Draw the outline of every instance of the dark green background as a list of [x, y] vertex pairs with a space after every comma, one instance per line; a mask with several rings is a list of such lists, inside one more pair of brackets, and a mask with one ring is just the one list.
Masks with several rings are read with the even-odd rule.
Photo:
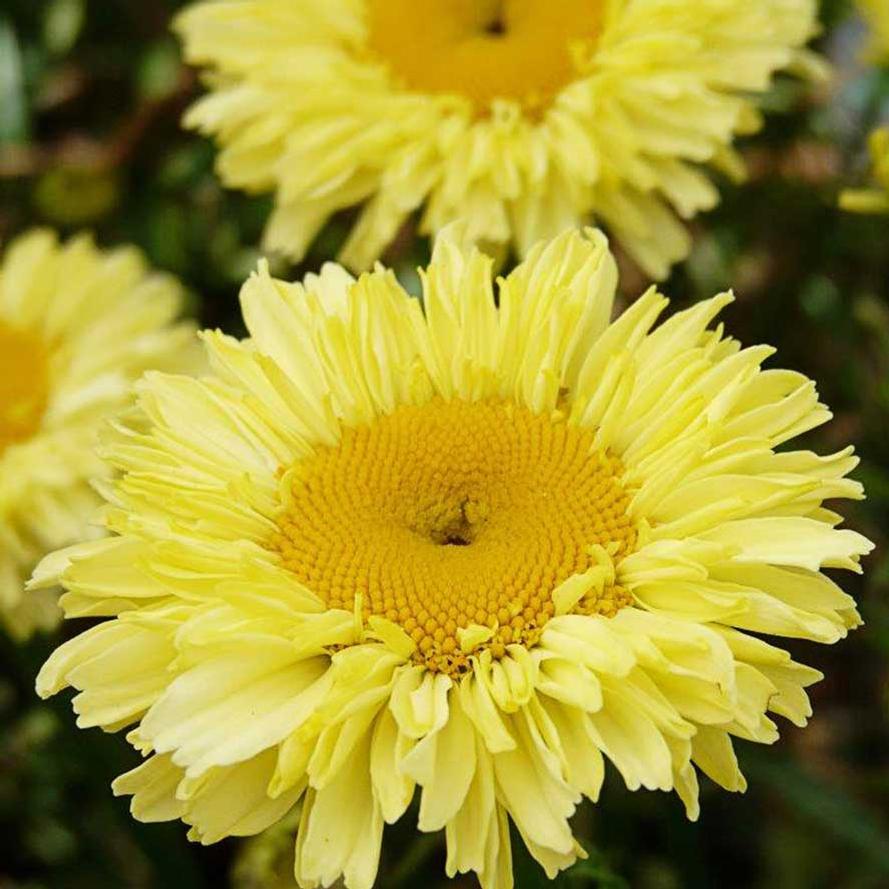
[[[787, 725], [774, 748], [737, 745], [751, 788], [745, 796], [728, 795], [703, 781], [701, 820], [690, 825], [674, 795], [627, 792], [611, 773], [599, 805], [582, 808], [575, 825], [592, 859], [559, 878], [559, 886], [708, 887], [781, 887], [792, 889], [889, 887], [889, 603], [889, 217], [854, 217], [835, 209], [840, 188], [866, 181], [865, 133], [878, 121], [889, 119], [889, 71], [862, 66], [856, 49], [863, 33], [845, 3], [825, 3], [825, 35], [818, 45], [836, 62], [834, 85], [809, 87], [783, 77], [764, 102], [770, 113], [766, 130], [745, 144], [752, 180], [742, 189], [725, 184], [723, 205], [695, 222], [696, 249], [663, 288], [680, 307], [732, 285], [739, 299], [724, 315], [730, 331], [744, 341], [776, 344], [780, 363], [814, 377], [837, 418], [805, 443], [825, 452], [856, 443], [869, 500], [845, 507], [850, 524], [878, 542], [863, 578], [843, 577], [843, 584], [858, 597], [867, 626], [836, 647], [791, 644], [797, 657], [826, 671], [827, 679], [814, 689], [815, 717], [804, 732]], [[194, 75], [182, 68], [167, 23], [178, 3], [167, 0], [0, 0], [0, 242], [34, 224], [92, 228], [105, 246], [133, 240], [155, 264], [182, 277], [192, 294], [190, 309], [204, 324], [239, 333], [236, 290], [258, 257], [257, 245], [270, 202], [223, 190], [213, 176], [213, 146], [178, 129], [179, 114], [196, 91]], [[181, 824], [143, 826], [129, 819], [126, 801], [111, 798], [111, 778], [137, 761], [120, 737], [75, 729], [66, 701], [37, 702], [32, 677], [56, 640], [41, 638], [20, 649], [0, 639], [0, 888], [14, 887], [216, 887], [227, 884], [241, 845], [231, 841], [206, 849], [188, 844]], [[380, 886], [435, 887], [445, 883], [440, 837], [417, 837], [408, 818], [386, 833]], [[234, 878], [238, 886], [271, 886], [255, 876], [273, 868], [276, 850], [286, 878], [289, 838], [283, 835], [243, 854]], [[278, 263], [276, 273], [296, 278], [332, 255], [349, 225], [346, 217], [332, 221], [304, 265], [294, 270]], [[406, 233], [386, 258], [413, 287], [413, 268], [427, 258], [428, 245]], [[541, 872], [515, 846], [519, 889], [544, 885]], [[622, 293], [633, 299], [647, 282], [625, 262]]]

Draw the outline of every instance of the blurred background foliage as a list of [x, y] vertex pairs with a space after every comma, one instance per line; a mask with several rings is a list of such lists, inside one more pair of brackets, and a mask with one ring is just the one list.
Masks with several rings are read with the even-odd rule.
[[[831, 83], [811, 85], [783, 77], [763, 102], [770, 113], [765, 130], [745, 144], [751, 180], [741, 188], [725, 182], [722, 206], [695, 222], [696, 249], [663, 287], [679, 307], [733, 286], [739, 299], [725, 317], [733, 333], [747, 343], [768, 342], [778, 347], [780, 362], [812, 376], [837, 416], [806, 443], [824, 452], [855, 442], [869, 499], [849, 507], [849, 523], [878, 542], [863, 576], [844, 583], [858, 597], [867, 626], [832, 649], [805, 643], [790, 646], [801, 659], [824, 670], [827, 678], [814, 689], [815, 717], [803, 732], [785, 724], [781, 741], [770, 750], [738, 745], [751, 788], [740, 798], [703, 783], [701, 820], [690, 825], [674, 796], [627, 792], [611, 774], [599, 805], [583, 807], [575, 821], [591, 857], [558, 879], [560, 887], [759, 887], [864, 889], [889, 886], [889, 354], [889, 216], [854, 216], [835, 208], [842, 187], [868, 184], [867, 132], [889, 118], [889, 71], [862, 62], [863, 26], [846, 0], [825, 0], [820, 48], [836, 66]], [[191, 311], [206, 325], [241, 332], [236, 296], [239, 285], [254, 266], [269, 199], [226, 192], [214, 177], [212, 144], [178, 129], [179, 115], [198, 88], [194, 74], [182, 66], [168, 27], [177, 0], [0, 0], [0, 243], [32, 224], [93, 229], [104, 246], [131, 240], [141, 246], [153, 263], [182, 277], [192, 293]], [[112, 777], [135, 764], [136, 756], [120, 738], [77, 730], [64, 702], [41, 704], [33, 694], [33, 677], [55, 640], [40, 638], [21, 649], [0, 638], [0, 885], [1, 889], [101, 887], [216, 887], [229, 884], [241, 889], [291, 886], [292, 823], [245, 843], [230, 841], [206, 849], [188, 844], [181, 824], [138, 825], [108, 789]], [[380, 882], [385, 889], [445, 886], [441, 837], [416, 837], [408, 819], [387, 832]], [[429, 246], [407, 229], [385, 257], [412, 290]], [[299, 269], [276, 262], [275, 273], [295, 278], [334, 255], [347, 225], [334, 219]], [[518, 889], [548, 886], [541, 872], [515, 844]], [[622, 293], [632, 300], [648, 282], [623, 260]]]

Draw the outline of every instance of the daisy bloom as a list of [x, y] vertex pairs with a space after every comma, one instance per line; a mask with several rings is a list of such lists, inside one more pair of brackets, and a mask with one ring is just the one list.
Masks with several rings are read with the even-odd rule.
[[191, 325], [172, 323], [180, 308], [180, 286], [168, 276], [148, 273], [141, 255], [130, 248], [101, 253], [88, 236], [77, 237], [62, 246], [50, 231], [34, 230], [11, 242], [0, 264], [0, 623], [17, 638], [29, 635], [36, 627], [50, 628], [60, 617], [52, 592], [22, 596], [25, 582], [39, 559], [46, 553], [84, 537], [90, 520], [101, 501], [89, 484], [108, 472], [94, 452], [97, 433], [108, 415], [128, 404], [132, 382], [150, 367], [183, 368], [194, 334]]
[[744, 167], [731, 145], [736, 135], [754, 132], [761, 122], [752, 98], [769, 88], [774, 72], [814, 61], [802, 49], [817, 28], [815, 0], [454, 0], [224, 0], [193, 5], [176, 20], [188, 61], [206, 68], [210, 93], [187, 113], [186, 124], [216, 138], [221, 148], [217, 169], [227, 185], [254, 193], [275, 192], [276, 207], [267, 229], [266, 246], [298, 260], [332, 212], [355, 205], [364, 205], [339, 258], [353, 270], [365, 270], [390, 242], [409, 215], [422, 207], [421, 231], [433, 234], [455, 219], [466, 218], [472, 239], [525, 255], [533, 244], [594, 217], [606, 225], [643, 269], [660, 278], [690, 250], [690, 237], [682, 221], [717, 204], [718, 193], [704, 166], [740, 178]]
[[865, 214], [889, 214], [889, 127], [880, 127], [872, 132], [868, 141], [872, 173], [875, 183], [873, 187], [846, 189], [840, 195], [839, 203], [841, 208], [848, 211]]
[[690, 818], [698, 817], [698, 770], [728, 790], [744, 790], [731, 739], [770, 743], [779, 736], [771, 713], [803, 726], [811, 712], [804, 689], [821, 676], [760, 637], [765, 634], [834, 643], [860, 622], [854, 603], [820, 568], [856, 570], [871, 544], [822, 503], [862, 495], [851, 447], [828, 457], [778, 447], [830, 418], [812, 382], [797, 372], [759, 368], [772, 348], [742, 348], [711, 323], [732, 296], [720, 295], [656, 324], [668, 301], [652, 288], [610, 324], [617, 269], [600, 232], [569, 233], [539, 247], [494, 289], [491, 258], [468, 246], [466, 232], [447, 229], [422, 276], [423, 303], [403, 292], [393, 274], [380, 268], [355, 280], [335, 264], [295, 285], [273, 280], [262, 265], [240, 296], [250, 339], [240, 341], [213, 330], [203, 335], [215, 371], [206, 379], [152, 373], [139, 386], [140, 419], [119, 427], [106, 452], [119, 473], [106, 515], [112, 536], [49, 555], [36, 570], [32, 586], [63, 584], [66, 612], [110, 617], [58, 648], [36, 681], [42, 697], [73, 685], [79, 725], [119, 729], [147, 759], [113, 784], [143, 821], [182, 819], [201, 843], [256, 833], [281, 819], [301, 800], [295, 868], [300, 887], [374, 885], [384, 825], [400, 819], [417, 794], [419, 830], [446, 832], [448, 875], [474, 871], [486, 889], [512, 886], [509, 821], [551, 877], [583, 855], [568, 822], [583, 796], [597, 800], [607, 760], [631, 787], [677, 791]]

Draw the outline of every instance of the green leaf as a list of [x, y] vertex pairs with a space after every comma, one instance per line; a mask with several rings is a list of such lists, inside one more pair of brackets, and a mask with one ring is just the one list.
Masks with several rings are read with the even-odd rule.
[[141, 60], [137, 74], [137, 80], [140, 94], [147, 99], [161, 99], [174, 92], [179, 82], [181, 71], [181, 61], [176, 44], [172, 40], [161, 39], [150, 45]]
[[85, 7], [84, 0], [53, 0], [46, 5], [44, 12], [43, 25], [44, 43], [49, 52], [56, 55], [63, 55], [71, 50], [78, 38], [82, 30], [85, 17]]
[[516, 884], [521, 889], [580, 889], [580, 887], [596, 887], [596, 889], [629, 889], [629, 883], [610, 867], [603, 852], [585, 842], [584, 847], [588, 855], [587, 859], [578, 861], [575, 865], [560, 873], [552, 880], [548, 879], [539, 865], [529, 854], [523, 842], [514, 834], [512, 843]]
[[832, 784], [802, 769], [792, 761], [778, 759], [748, 750], [744, 758], [744, 769], [754, 781], [772, 786], [780, 795], [783, 802], [802, 818], [809, 820], [823, 835], [830, 836], [865, 856], [883, 873], [889, 874], [889, 829], [873, 814], [837, 784]]
[[80, 226], [95, 222], [110, 213], [117, 204], [120, 196], [120, 188], [117, 179], [113, 173], [76, 168], [58, 167], [44, 174], [37, 182], [34, 193], [34, 204], [39, 213], [47, 220], [59, 225]]
[[601, 889], [629, 889], [629, 883], [611, 869], [602, 852], [596, 848], [585, 847], [588, 854], [588, 858], [579, 862], [561, 874], [554, 885], [567, 888], [582, 885], [594, 885]]
[[25, 90], [22, 57], [17, 36], [12, 24], [6, 18], [0, 18], [0, 143], [21, 143], [26, 141], [29, 135], [28, 111]]

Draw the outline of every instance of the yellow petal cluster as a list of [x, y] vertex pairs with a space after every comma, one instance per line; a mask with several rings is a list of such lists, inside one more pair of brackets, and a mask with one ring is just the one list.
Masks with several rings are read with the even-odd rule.
[[272, 279], [262, 266], [240, 294], [250, 339], [203, 334], [214, 371], [204, 380], [153, 372], [139, 384], [139, 413], [106, 444], [108, 459], [119, 473], [104, 517], [112, 536], [56, 552], [38, 566], [31, 586], [63, 584], [66, 613], [109, 618], [57, 648], [37, 678], [43, 697], [73, 685], [79, 725], [123, 730], [145, 760], [113, 784], [141, 821], [183, 820], [202, 844], [260, 832], [301, 808], [294, 862], [298, 885], [370, 889], [376, 881], [383, 832], [419, 797], [418, 829], [446, 833], [448, 876], [474, 871], [484, 889], [511, 888], [510, 822], [550, 877], [582, 856], [569, 822], [583, 796], [596, 801], [608, 766], [632, 789], [676, 790], [690, 818], [697, 818], [699, 773], [732, 792], [746, 787], [732, 748], [735, 740], [769, 744], [778, 738], [777, 715], [804, 726], [811, 712], [805, 688], [821, 678], [765, 636], [836, 642], [861, 622], [853, 601], [822, 568], [853, 570], [872, 546], [824, 502], [862, 497], [851, 447], [826, 457], [785, 445], [832, 416], [805, 375], [762, 365], [773, 349], [740, 346], [714, 320], [732, 298], [724, 293], [660, 320], [668, 301], [652, 288], [612, 322], [617, 267], [600, 232], [569, 233], [531, 250], [526, 261], [494, 286], [491, 259], [467, 244], [467, 230], [446, 229], [423, 276], [422, 301], [408, 295], [382, 267], [356, 280], [335, 264], [295, 285]]
[[45, 553], [83, 538], [101, 501], [90, 485], [108, 474], [95, 452], [96, 439], [106, 419], [130, 402], [130, 386], [148, 368], [184, 369], [197, 356], [189, 346], [195, 335], [190, 325], [173, 323], [181, 308], [181, 287], [167, 275], [149, 274], [141, 254], [130, 248], [101, 253], [87, 236], [78, 237], [61, 246], [52, 232], [34, 229], [9, 245], [0, 264], [0, 623], [16, 636], [26, 636], [37, 627], [50, 627], [60, 618], [53, 594], [21, 595], [34, 565]]
[[187, 113], [186, 124], [216, 138], [221, 148], [217, 170], [229, 186], [256, 193], [275, 192], [276, 208], [266, 231], [266, 246], [299, 259], [329, 216], [344, 207], [364, 206], [339, 257], [347, 266], [362, 271], [378, 257], [411, 213], [422, 211], [421, 230], [433, 234], [458, 218], [467, 218], [474, 241], [513, 247], [524, 257], [535, 243], [595, 217], [652, 276], [661, 277], [690, 250], [690, 235], [681, 221], [717, 204], [718, 193], [704, 166], [740, 178], [744, 166], [732, 147], [734, 136], [757, 130], [761, 118], [751, 98], [769, 87], [773, 73], [814, 61], [802, 49], [816, 30], [816, 3], [811, 0], [564, 0], [554, 4], [530, 0], [270, 0], [210, 1], [188, 7], [176, 22], [189, 61], [206, 69], [210, 92]]

